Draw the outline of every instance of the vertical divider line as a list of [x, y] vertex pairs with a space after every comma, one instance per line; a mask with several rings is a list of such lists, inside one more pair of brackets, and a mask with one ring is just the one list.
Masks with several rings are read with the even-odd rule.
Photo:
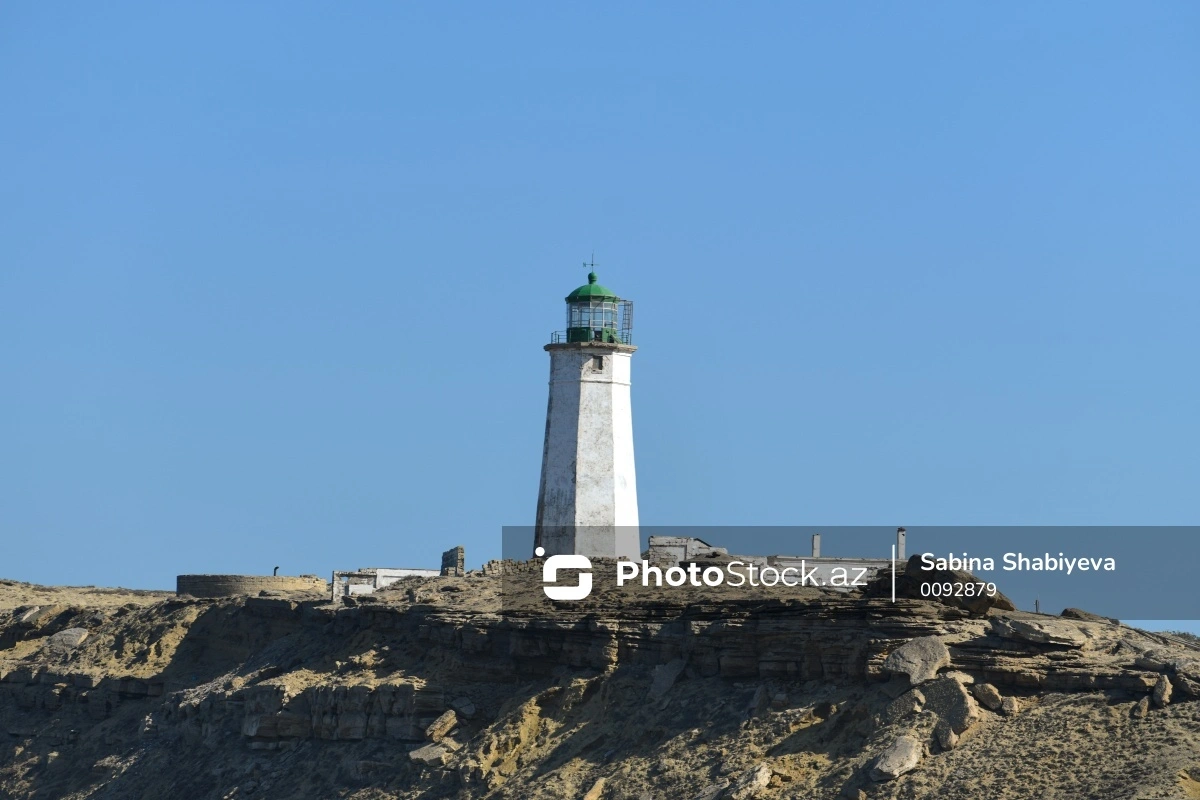
[[891, 565], [892, 571], [891, 594], [891, 602], [896, 603], [896, 545], [892, 544], [892, 552]]

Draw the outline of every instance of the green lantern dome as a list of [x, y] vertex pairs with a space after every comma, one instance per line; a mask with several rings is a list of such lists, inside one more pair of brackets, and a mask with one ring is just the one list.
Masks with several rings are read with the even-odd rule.
[[598, 283], [597, 274], [593, 271], [588, 274], [588, 283], [575, 289], [565, 298], [567, 311], [567, 331], [553, 334], [551, 344], [576, 343], [630, 344], [632, 331], [632, 303], [619, 297], [609, 289]]
[[608, 299], [615, 301], [619, 298], [612, 291], [597, 283], [597, 275], [591, 271], [588, 276], [588, 283], [572, 291], [564, 300], [569, 303], [595, 299], [599, 300]]

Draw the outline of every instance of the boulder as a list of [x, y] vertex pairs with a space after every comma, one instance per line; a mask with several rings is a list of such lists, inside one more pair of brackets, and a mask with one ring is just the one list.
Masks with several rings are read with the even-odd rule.
[[995, 686], [989, 683], [975, 684], [972, 688], [972, 693], [977, 701], [990, 710], [995, 711], [999, 711], [1003, 702], [1003, 698]]
[[64, 654], [76, 648], [88, 638], [89, 632], [82, 628], [68, 628], [52, 635], [46, 641], [47, 648], [53, 653]]
[[1155, 671], [1165, 671], [1174, 667], [1178, 657], [1174, 651], [1166, 648], [1156, 648], [1143, 652], [1135, 658], [1135, 665], [1140, 668]]
[[889, 654], [883, 665], [883, 671], [893, 674], [903, 674], [908, 676], [911, 685], [916, 686], [936, 678], [938, 670], [950, 665], [950, 652], [941, 639], [934, 635], [912, 639]]
[[1134, 665], [1141, 669], [1168, 674], [1172, 677], [1171, 687], [1193, 697], [1200, 697], [1200, 659], [1193, 656], [1180, 657], [1178, 651], [1167, 648], [1154, 648], [1141, 653], [1135, 658]]
[[409, 756], [412, 761], [428, 766], [443, 766], [446, 762], [448, 751], [440, 745], [436, 744], [429, 744], [409, 752]]
[[458, 723], [456, 712], [451, 708], [442, 714], [429, 725], [426, 729], [425, 734], [428, 739], [433, 742], [440, 742]]
[[1162, 708], [1170, 703], [1173, 688], [1170, 679], [1165, 675], [1159, 675], [1158, 679], [1152, 693], [1152, 701], [1155, 707]]
[[947, 677], [949, 677], [967, 686], [972, 686], [975, 682], [974, 676], [964, 672], [956, 670], [953, 670], [943, 673]]
[[451, 707], [462, 717], [466, 719], [470, 719], [474, 717], [477, 712], [476, 705], [466, 696], [454, 699], [451, 703]]
[[939, 720], [934, 728], [934, 737], [943, 750], [950, 750], [957, 746], [959, 739], [958, 734], [954, 732], [950, 725], [943, 720]]
[[1173, 671], [1173, 687], [1192, 697], [1200, 697], [1200, 659], [1188, 657], [1175, 659], [1171, 664]]
[[1002, 638], [1039, 644], [1048, 644], [1082, 648], [1090, 639], [1076, 623], [1053, 618], [1039, 619], [1025, 619], [1006, 616], [992, 618], [992, 630]]
[[925, 709], [934, 712], [939, 719], [947, 723], [956, 734], [962, 734], [976, 722], [979, 716], [978, 706], [962, 684], [950, 678], [942, 677], [922, 685], [922, 691], [926, 699]]
[[885, 725], [894, 723], [916, 714], [922, 710], [926, 699], [919, 689], [914, 688], [892, 701], [885, 709], [882, 715], [882, 721]]
[[1011, 696], [1008, 696], [1003, 699], [1001, 706], [1001, 713], [1007, 716], [1015, 716], [1020, 710], [1020, 705], [1016, 698]]
[[879, 755], [870, 771], [871, 779], [877, 781], [889, 781], [909, 772], [917, 767], [923, 755], [923, 747], [916, 739], [908, 735], [903, 735], [898, 738], [886, 749]]
[[728, 790], [727, 797], [731, 800], [750, 800], [759, 796], [768, 786], [773, 773], [769, 766], [765, 764], [760, 764], [743, 773], [735, 780]]
[[1065, 608], [1060, 616], [1066, 618], [1097, 622], [1119, 623], [1119, 620], [1099, 615], [1076, 608]]

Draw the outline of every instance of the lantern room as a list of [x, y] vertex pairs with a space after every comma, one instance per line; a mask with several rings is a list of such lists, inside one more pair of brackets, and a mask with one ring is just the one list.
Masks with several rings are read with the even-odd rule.
[[588, 283], [576, 289], [565, 298], [567, 305], [567, 329], [564, 335], [558, 332], [552, 337], [553, 342], [583, 343], [594, 342], [613, 344], [631, 344], [632, 332], [632, 302], [621, 299], [608, 289], [598, 283], [597, 275], [592, 271], [588, 276]]

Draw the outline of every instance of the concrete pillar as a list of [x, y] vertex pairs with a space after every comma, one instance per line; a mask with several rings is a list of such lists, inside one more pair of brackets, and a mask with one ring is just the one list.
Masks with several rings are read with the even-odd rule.
[[812, 558], [820, 558], [820, 543], [821, 537], [819, 533], [812, 535]]
[[637, 349], [630, 345], [595, 342], [571, 342], [545, 345], [551, 360], [549, 398], [535, 530], [535, 547], [544, 547], [546, 555], [573, 554], [640, 559], [640, 543], [630, 395], [631, 354]]
[[897, 561], [906, 561], [906, 529], [902, 527], [897, 529], [896, 538], [896, 543]]

